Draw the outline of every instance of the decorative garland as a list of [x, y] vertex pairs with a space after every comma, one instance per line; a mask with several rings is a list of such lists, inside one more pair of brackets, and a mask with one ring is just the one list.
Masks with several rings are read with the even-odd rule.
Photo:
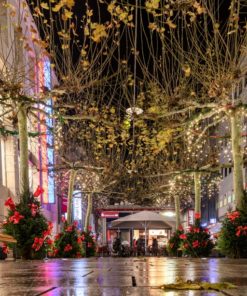
[[[4, 136], [16, 136], [20, 133], [16, 130], [9, 130], [4, 127], [0, 127], [0, 134]], [[28, 136], [31, 137], [35, 137], [43, 135], [47, 134], [46, 133], [34, 132], [28, 132]]]

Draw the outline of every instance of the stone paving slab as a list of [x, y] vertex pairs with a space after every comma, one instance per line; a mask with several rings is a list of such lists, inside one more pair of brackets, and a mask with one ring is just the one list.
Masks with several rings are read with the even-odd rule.
[[190, 295], [197, 296], [223, 296], [223, 294], [215, 292], [196, 292], [192, 294], [188, 291], [184, 291], [174, 294], [174, 292], [165, 292], [157, 289], [151, 288], [146, 289], [146, 288], [133, 287], [131, 288], [126, 288], [122, 289], [118, 288], [110, 288], [94, 289], [90, 289], [86, 291], [82, 287], [82, 289], [79, 288], [74, 290], [70, 289], [66, 290], [60, 289], [57, 291], [52, 291], [48, 294], [45, 295], [48, 296], [58, 296], [56, 295], [63, 296], [73, 295], [80, 296], [96, 296], [100, 295], [105, 296], [156, 296], [192, 296]]
[[[217, 259], [166, 258], [157, 258], [149, 257], [147, 258], [95, 258], [85, 259], [63, 260], [33, 261], [4, 261], [0, 262], [0, 296], [39, 296], [43, 295], [48, 296], [59, 296], [61, 295], [72, 296], [86, 295], [93, 296], [105, 295], [110, 296], [126, 295], [177, 296], [247, 296], [247, 260], [234, 260], [221, 258]], [[160, 285], [175, 282], [177, 278], [185, 280], [202, 280], [211, 282], [226, 281], [236, 284], [239, 288], [232, 290], [226, 290], [221, 292], [211, 291], [169, 291], [165, 292], [158, 288]]]

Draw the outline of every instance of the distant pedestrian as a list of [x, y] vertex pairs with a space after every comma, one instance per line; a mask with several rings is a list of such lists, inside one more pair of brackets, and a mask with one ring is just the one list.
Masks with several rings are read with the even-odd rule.
[[152, 254], [155, 256], [159, 255], [158, 254], [158, 242], [156, 238], [153, 238], [152, 245]]
[[133, 239], [132, 248], [132, 255], [135, 256], [137, 255], [137, 240], [135, 239]]
[[143, 256], [145, 252], [144, 251], [144, 241], [143, 239], [139, 237], [137, 241], [137, 256]]

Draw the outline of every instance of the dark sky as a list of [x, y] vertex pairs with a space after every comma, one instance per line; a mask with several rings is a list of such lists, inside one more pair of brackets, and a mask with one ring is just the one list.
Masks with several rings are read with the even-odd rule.
[[[161, 52], [161, 48], [159, 39], [155, 33], [150, 34], [150, 30], [148, 28], [149, 23], [153, 19], [143, 10], [138, 9], [137, 33], [138, 31], [137, 40], [137, 49], [141, 58], [146, 65], [149, 71], [153, 72], [153, 62], [149, 52], [148, 45], [152, 44], [156, 57], [160, 56]], [[128, 60], [128, 67], [133, 73], [134, 57], [132, 49], [133, 44], [129, 37], [129, 33], [134, 33], [134, 28], [128, 28], [126, 31], [126, 27], [122, 26], [120, 32], [124, 31], [118, 50], [113, 57], [111, 66], [114, 73], [118, 66], [117, 64], [119, 60], [119, 53], [121, 59]], [[94, 14], [92, 22], [99, 22], [99, 18], [102, 23], [110, 20], [110, 15], [107, 9], [107, 5], [98, 2], [98, 0], [89, 0], [88, 2], [90, 9], [93, 9]], [[215, 0], [215, 5], [217, 8], [222, 24], [224, 24], [229, 14], [229, 6], [230, 0]], [[75, 19], [79, 20], [81, 20], [86, 10], [85, 1], [79, 0], [75, 0], [75, 5], [73, 9]], [[80, 45], [82, 45], [82, 38], [78, 38], [78, 48], [73, 47], [73, 59], [74, 63], [77, 63], [80, 52]], [[244, 7], [242, 5], [241, 22], [246, 22], [247, 10], [247, 3]], [[79, 22], [76, 29], [78, 36], [83, 36], [83, 28]], [[55, 42], [60, 49], [59, 53], [62, 55], [60, 40], [57, 34], [55, 32]], [[142, 70], [137, 64], [137, 75], [143, 80]], [[41, 2], [38, 0], [35, 1], [29, 0], [28, 1], [32, 10], [35, 6], [34, 2]], [[183, 31], [179, 26], [181, 21], [177, 20], [179, 34]], [[169, 40], [169, 30], [166, 30], [166, 39]], [[61, 30], [61, 27], [57, 21], [57, 31]], [[134, 4], [136, 0], [132, 0], [127, 3]], [[40, 35], [44, 37], [44, 35], [41, 29]], [[242, 0], [242, 3], [247, 2], [247, 0]], [[139, 2], [144, 4], [144, 1]], [[167, 58], [169, 59], [169, 54]], [[206, 2], [212, 1], [210, 0]], [[203, 46], [203, 39], [202, 44]]]

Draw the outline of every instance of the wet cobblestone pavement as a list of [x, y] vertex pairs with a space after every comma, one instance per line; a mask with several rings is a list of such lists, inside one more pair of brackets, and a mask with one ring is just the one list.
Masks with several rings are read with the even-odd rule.
[[[78, 296], [91, 295], [118, 296], [122, 295], [145, 296], [149, 295], [156, 296], [164, 295], [165, 296], [225, 296], [247, 296], [247, 260], [234, 260], [221, 258], [213, 259], [169, 258], [133, 258], [98, 258], [66, 260], [30, 261], [0, 261], [0, 296], [36, 296], [40, 295], [51, 296]], [[169, 291], [165, 292], [159, 289], [159, 286], [163, 284], [174, 283], [177, 278], [184, 280], [195, 280], [215, 282], [226, 281], [237, 285], [237, 289], [231, 289], [218, 292], [214, 291]]]

